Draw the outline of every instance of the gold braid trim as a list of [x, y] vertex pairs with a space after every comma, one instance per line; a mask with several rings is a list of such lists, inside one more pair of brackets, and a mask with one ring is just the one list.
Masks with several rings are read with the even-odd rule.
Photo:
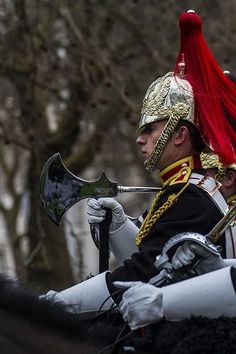
[[189, 185], [189, 183], [186, 183], [182, 189], [176, 194], [171, 194], [168, 198], [167, 200], [158, 210], [154, 211], [155, 208], [161, 197], [165, 191], [160, 191], [156, 196], [150, 210], [149, 211], [136, 237], [136, 245], [139, 246], [142, 242], [145, 237], [147, 237], [150, 231], [153, 226], [168, 209], [176, 202], [177, 202], [178, 198], [184, 191]]

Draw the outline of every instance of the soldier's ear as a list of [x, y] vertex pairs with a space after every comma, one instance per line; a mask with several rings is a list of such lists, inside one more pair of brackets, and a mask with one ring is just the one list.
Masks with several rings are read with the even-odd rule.
[[229, 169], [227, 172], [225, 177], [223, 183], [225, 187], [230, 187], [234, 185], [235, 184], [236, 186], [236, 172], [232, 170]]
[[189, 136], [189, 132], [188, 128], [184, 125], [182, 126], [176, 131], [174, 139], [175, 143], [176, 146], [180, 145], [184, 142], [186, 141], [186, 140]]

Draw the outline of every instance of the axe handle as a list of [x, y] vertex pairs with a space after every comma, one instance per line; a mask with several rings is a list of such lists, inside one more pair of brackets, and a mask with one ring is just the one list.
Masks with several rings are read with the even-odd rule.
[[108, 208], [105, 208], [106, 212], [105, 218], [99, 225], [99, 273], [101, 273], [109, 269], [109, 227], [112, 220], [112, 210]]

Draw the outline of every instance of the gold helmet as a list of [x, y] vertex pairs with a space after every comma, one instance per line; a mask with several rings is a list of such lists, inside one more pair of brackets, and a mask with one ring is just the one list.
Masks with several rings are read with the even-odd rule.
[[208, 169], [217, 169], [216, 177], [221, 183], [226, 175], [228, 169], [232, 169], [232, 170], [236, 171], [236, 163], [225, 166], [220, 162], [219, 158], [216, 154], [210, 153], [206, 153], [202, 152], [200, 156], [202, 167], [207, 170]]
[[186, 119], [193, 122], [193, 102], [194, 104], [193, 94], [191, 86], [187, 80], [182, 79], [178, 76], [174, 76], [174, 72], [169, 72], [164, 76], [158, 79], [151, 84], [146, 93], [144, 98], [138, 130], [142, 129], [146, 124], [156, 121], [166, 119], [176, 119], [177, 121], [182, 118]]
[[221, 184], [226, 174], [227, 168], [227, 167], [222, 164], [219, 160], [219, 157], [216, 155], [212, 153], [206, 153], [202, 152], [200, 156], [202, 167], [207, 170], [208, 169], [216, 169], [217, 171], [215, 177]]
[[170, 137], [179, 123], [180, 119], [184, 119], [194, 123], [194, 100], [191, 86], [188, 81], [179, 76], [175, 76], [173, 72], [169, 72], [164, 76], [154, 81], [148, 89], [144, 98], [138, 130], [140, 132], [148, 123], [166, 119], [167, 123], [161, 135], [156, 144], [153, 152], [149, 158], [145, 166], [147, 169], [153, 171], [156, 167], [156, 165]]

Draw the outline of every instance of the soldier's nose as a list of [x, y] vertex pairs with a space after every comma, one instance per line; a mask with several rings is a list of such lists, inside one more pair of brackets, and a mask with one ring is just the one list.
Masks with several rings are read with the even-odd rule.
[[142, 134], [138, 136], [136, 140], [136, 143], [140, 145], [144, 145], [145, 144], [145, 140], [143, 136], [142, 135]]

